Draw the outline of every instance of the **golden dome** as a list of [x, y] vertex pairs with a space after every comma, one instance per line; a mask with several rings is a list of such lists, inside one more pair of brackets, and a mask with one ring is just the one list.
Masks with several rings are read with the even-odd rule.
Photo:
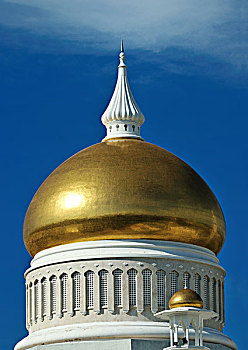
[[118, 139], [97, 144], [83, 150], [73, 156], [57, 168], [43, 183], [32, 200], [26, 215], [24, 225], [24, 241], [27, 249], [32, 256], [44, 249], [67, 243], [106, 239], [151, 239], [181, 242], [193, 244], [208, 248], [217, 254], [222, 248], [225, 237], [225, 221], [218, 201], [204, 180], [187, 164], [171, 153], [157, 146], [143, 141], [132, 139]]
[[171, 309], [179, 307], [192, 307], [203, 308], [203, 302], [199, 294], [190, 289], [184, 288], [186, 289], [182, 289], [175, 293], [171, 298], [169, 302], [169, 308]]

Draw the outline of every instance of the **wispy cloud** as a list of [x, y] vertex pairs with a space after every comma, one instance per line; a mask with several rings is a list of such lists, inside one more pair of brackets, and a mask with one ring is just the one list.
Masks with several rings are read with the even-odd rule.
[[127, 39], [129, 49], [138, 49], [156, 52], [163, 52], [170, 48], [181, 48], [186, 52], [196, 53], [200, 55], [208, 55], [215, 59], [223, 61], [242, 71], [248, 70], [248, 2], [244, 0], [237, 1], [233, 0], [226, 1], [218, 0], [201, 1], [197, 0], [145, 0], [141, 1], [127, 0], [123, 4], [115, 0], [35, 0], [7, 0], [0, 3], [0, 24], [12, 28], [21, 28], [40, 36], [45, 35], [71, 42], [71, 46], [65, 46], [74, 52], [83, 46], [89, 50], [109, 50], [116, 46], [121, 38]]

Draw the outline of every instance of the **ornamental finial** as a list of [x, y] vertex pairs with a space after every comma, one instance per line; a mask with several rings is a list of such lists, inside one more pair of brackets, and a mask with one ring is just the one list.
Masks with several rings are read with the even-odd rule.
[[119, 55], [120, 61], [119, 67], [126, 67], [125, 62], [124, 64], [125, 58], [124, 49], [123, 40], [121, 40], [121, 51]]
[[118, 68], [118, 76], [116, 86], [112, 97], [107, 108], [103, 114], [101, 119], [107, 130], [107, 134], [103, 141], [110, 139], [117, 138], [134, 138], [143, 140], [140, 134], [140, 127], [144, 121], [144, 117], [135, 100], [133, 96], [128, 82], [127, 75], [127, 68], [125, 64], [125, 58], [123, 40], [121, 40], [121, 51], [119, 55], [120, 62]]

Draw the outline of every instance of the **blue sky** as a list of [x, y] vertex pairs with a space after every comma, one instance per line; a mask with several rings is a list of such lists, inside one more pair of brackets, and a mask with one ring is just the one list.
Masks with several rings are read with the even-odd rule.
[[24, 247], [22, 239], [22, 225], [27, 207], [35, 192], [51, 171], [67, 158], [81, 149], [98, 142], [103, 138], [105, 131], [99, 120], [112, 94], [116, 77], [120, 39], [124, 39], [129, 80], [134, 96], [146, 119], [141, 135], [147, 140], [171, 151], [187, 162], [203, 176], [217, 196], [222, 206], [227, 222], [227, 240], [219, 256], [221, 264], [227, 271], [226, 284], [226, 323], [225, 332], [237, 342], [240, 349], [246, 349], [247, 335], [245, 328], [247, 309], [246, 295], [248, 288], [246, 263], [247, 247], [247, 202], [248, 192], [247, 179], [248, 165], [247, 156], [248, 46], [248, 3], [244, 1], [210, 1], [205, 2], [193, 0], [134, 1], [126, 0], [124, 5], [116, 1], [42, 0], [0, 1], [0, 64], [1, 162], [2, 199], [0, 203], [2, 216], [2, 243], [1, 248], [3, 279], [3, 287], [0, 292], [3, 303], [1, 309], [6, 321], [1, 325], [3, 349], [11, 349], [17, 341], [25, 335], [25, 293], [23, 273], [29, 264], [30, 258]]

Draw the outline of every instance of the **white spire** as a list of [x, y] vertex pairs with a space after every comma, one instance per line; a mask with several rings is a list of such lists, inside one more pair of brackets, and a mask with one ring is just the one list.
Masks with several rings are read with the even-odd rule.
[[107, 134], [103, 141], [113, 138], [121, 137], [125, 137], [141, 139], [140, 134], [140, 127], [144, 122], [145, 119], [135, 100], [133, 96], [128, 82], [127, 75], [127, 68], [125, 64], [125, 56], [123, 46], [123, 41], [121, 41], [121, 51], [119, 55], [120, 61], [118, 68], [118, 76], [117, 81], [113, 95], [111, 99], [107, 108], [103, 114], [101, 119], [107, 130]]

